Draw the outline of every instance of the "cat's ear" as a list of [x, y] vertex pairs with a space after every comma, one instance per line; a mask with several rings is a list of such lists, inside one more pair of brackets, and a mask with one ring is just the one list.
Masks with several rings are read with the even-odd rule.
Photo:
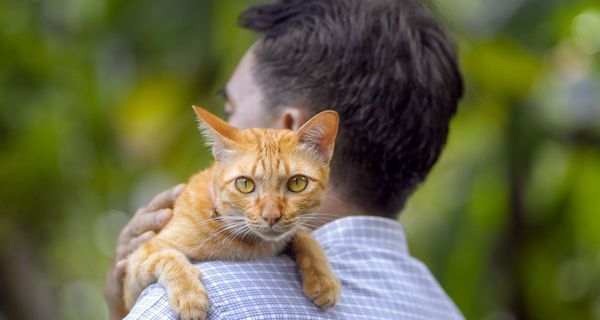
[[331, 160], [333, 153], [338, 128], [339, 118], [337, 112], [331, 110], [327, 110], [316, 115], [309, 120], [296, 131], [301, 145], [302, 149], [310, 152], [320, 161], [327, 163]]
[[238, 138], [240, 131], [236, 128], [231, 126], [221, 119], [202, 108], [196, 106], [192, 106], [198, 118], [201, 131], [207, 140], [207, 144], [211, 147], [214, 158], [218, 161], [224, 162], [235, 154], [237, 148], [235, 143]]

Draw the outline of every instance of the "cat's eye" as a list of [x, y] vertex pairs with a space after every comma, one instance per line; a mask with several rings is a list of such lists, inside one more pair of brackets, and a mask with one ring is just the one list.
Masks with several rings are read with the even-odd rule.
[[300, 175], [296, 175], [289, 179], [288, 184], [288, 189], [293, 192], [300, 192], [304, 190], [307, 187], [308, 183], [308, 178], [304, 176]]
[[255, 190], [255, 185], [254, 181], [248, 178], [244, 177], [240, 177], [235, 180], [235, 185], [238, 191], [242, 192], [243, 193], [250, 193]]

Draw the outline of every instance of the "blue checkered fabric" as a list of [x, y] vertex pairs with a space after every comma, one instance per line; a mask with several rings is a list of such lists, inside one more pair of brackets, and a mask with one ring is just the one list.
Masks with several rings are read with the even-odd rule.
[[[327, 224], [312, 233], [322, 246], [336, 275], [340, 278], [342, 285], [341, 299], [333, 309], [325, 311], [320, 309], [304, 296], [300, 275], [293, 260], [283, 255], [264, 260], [237, 262], [214, 261], [195, 264], [202, 271], [202, 279], [211, 300], [207, 319], [463, 319], [462, 315], [437, 282], [424, 264], [410, 256], [402, 226], [394, 220], [369, 216], [353, 216], [339, 219]], [[126, 319], [178, 319], [170, 308], [166, 292], [162, 286], [154, 284], [144, 290]]]

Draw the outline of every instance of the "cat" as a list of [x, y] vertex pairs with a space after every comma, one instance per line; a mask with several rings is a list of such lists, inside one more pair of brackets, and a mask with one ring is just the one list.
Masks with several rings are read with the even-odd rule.
[[185, 188], [175, 202], [173, 218], [156, 236], [141, 246], [129, 256], [124, 286], [124, 303], [130, 310], [141, 291], [150, 284], [157, 281], [166, 288], [171, 309], [183, 319], [204, 319], [208, 308], [208, 297], [202, 284], [200, 271], [189, 262], [217, 260], [247, 260], [271, 257], [289, 248], [299, 268], [303, 282], [303, 291], [315, 304], [324, 309], [333, 308], [340, 296], [340, 283], [332, 271], [323, 251], [302, 223], [320, 207], [329, 178], [329, 165], [333, 152], [338, 126], [338, 114], [334, 111], [324, 111], [316, 115], [296, 131], [273, 129], [237, 129], [202, 108], [194, 106], [203, 134], [207, 139], [215, 160], [211, 166], [191, 177]]

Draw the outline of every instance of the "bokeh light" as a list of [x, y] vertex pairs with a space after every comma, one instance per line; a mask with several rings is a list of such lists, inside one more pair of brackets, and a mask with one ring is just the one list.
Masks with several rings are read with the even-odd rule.
[[[238, 13], [257, 1], [131, 0], [0, 0], [0, 229], [0, 319], [106, 319], [106, 310], [101, 292], [119, 232], [134, 211], [158, 192], [183, 181], [212, 160], [198, 132], [191, 105], [197, 103], [220, 115], [223, 103], [214, 94], [226, 81], [242, 55], [255, 39], [255, 35], [236, 26]], [[590, 0], [551, 1], [541, 0], [459, 0], [429, 2], [457, 40], [468, 91], [451, 126], [451, 133], [441, 160], [407, 205], [400, 218], [408, 234], [412, 254], [425, 263], [468, 319], [600, 319], [600, 3]]]

